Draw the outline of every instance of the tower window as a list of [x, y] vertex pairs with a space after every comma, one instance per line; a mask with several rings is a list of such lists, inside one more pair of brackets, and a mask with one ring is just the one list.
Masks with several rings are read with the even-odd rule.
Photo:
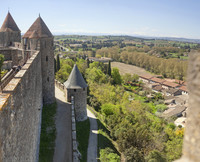
[[49, 77], [47, 77], [47, 81], [49, 82]]
[[85, 88], [83, 88], [83, 91], [85, 91]]
[[74, 92], [76, 92], [76, 89], [74, 89]]
[[48, 56], [46, 56], [46, 61], [48, 61]]

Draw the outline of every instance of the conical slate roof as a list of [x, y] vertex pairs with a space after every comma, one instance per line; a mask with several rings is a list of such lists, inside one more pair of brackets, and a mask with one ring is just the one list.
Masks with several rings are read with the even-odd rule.
[[0, 32], [6, 32], [17, 31], [21, 32], [20, 31], [17, 25], [11, 15], [9, 11], [8, 13], [0, 30]]
[[39, 37], [36, 31], [33, 31], [31, 35], [30, 34], [29, 38], [38, 38]]
[[34, 34], [35, 36], [34, 32], [36, 32], [38, 37], [38, 38], [53, 37], [50, 31], [40, 16], [36, 19], [36, 20], [24, 35], [23, 37], [26, 38], [28, 38]]
[[80, 72], [76, 64], [75, 64], [68, 79], [64, 84], [64, 86], [68, 89], [75, 89], [86, 88], [88, 86], [85, 81]]

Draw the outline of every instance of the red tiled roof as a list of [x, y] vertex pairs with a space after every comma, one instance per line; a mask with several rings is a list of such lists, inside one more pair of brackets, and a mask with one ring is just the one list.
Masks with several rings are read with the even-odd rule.
[[38, 37], [40, 38], [43, 37], [52, 37], [52, 35], [50, 31], [44, 22], [41, 17], [38, 17], [36, 20], [24, 35], [23, 37], [25, 38], [29, 38], [30, 37], [34, 34], [35, 37], [34, 31], [35, 32], [36, 32]]
[[179, 84], [184, 84], [184, 81], [180, 80], [177, 80], [176, 78], [175, 82]]
[[181, 86], [179, 89], [183, 91], [188, 92], [187, 87], [185, 86]]
[[150, 75], [141, 75], [138, 77], [149, 80], [154, 76]]
[[20, 31], [17, 25], [9, 12], [8, 13], [0, 30], [0, 32], [5, 32], [8, 31], [6, 32], [15, 31], [19, 31], [20, 33]]
[[152, 89], [157, 91], [161, 91], [163, 89], [161, 85], [159, 85], [152, 88]]
[[156, 78], [154, 77], [149, 80], [159, 83], [163, 83], [165, 80], [158, 78]]
[[179, 86], [179, 84], [174, 83], [166, 81], [162, 83], [164, 84], [163, 85], [170, 87], [173, 87], [174, 88]]

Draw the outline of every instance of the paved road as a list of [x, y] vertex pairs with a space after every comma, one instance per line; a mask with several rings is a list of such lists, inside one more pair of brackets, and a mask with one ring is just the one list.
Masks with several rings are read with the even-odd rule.
[[97, 121], [95, 116], [92, 112], [87, 109], [87, 113], [90, 121], [90, 130], [89, 141], [87, 153], [87, 162], [97, 162], [97, 138], [98, 128]]
[[72, 144], [71, 125], [71, 106], [66, 102], [63, 91], [62, 91], [56, 87], [55, 88], [55, 93], [57, 104], [56, 123], [56, 132], [57, 130], [55, 149], [53, 162], [72, 162]]
[[54, 43], [57, 45], [61, 47], [67, 51], [69, 51], [69, 49], [57, 43]]

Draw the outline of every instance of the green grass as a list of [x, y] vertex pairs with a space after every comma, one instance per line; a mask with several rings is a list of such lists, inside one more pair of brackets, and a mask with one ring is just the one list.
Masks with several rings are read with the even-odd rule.
[[90, 129], [90, 123], [89, 119], [86, 120], [81, 122], [77, 122], [76, 125], [77, 136], [77, 140], [79, 144], [78, 146], [78, 150], [79, 150], [82, 156], [81, 161], [82, 162], [87, 162], [87, 152], [88, 144]]
[[54, 151], [56, 135], [55, 119], [56, 109], [57, 106], [55, 102], [54, 104], [46, 105], [43, 107], [42, 114], [42, 120], [41, 131], [40, 144], [39, 161], [40, 162], [52, 162], [53, 160]]

